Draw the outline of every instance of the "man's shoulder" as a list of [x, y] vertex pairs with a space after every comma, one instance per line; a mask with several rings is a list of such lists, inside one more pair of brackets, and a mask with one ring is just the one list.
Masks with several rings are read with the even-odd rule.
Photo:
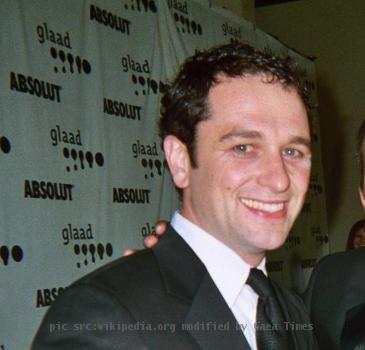
[[145, 249], [129, 256], [119, 258], [112, 262], [103, 266], [92, 272], [84, 276], [72, 284], [71, 287], [82, 286], [87, 286], [106, 291], [111, 291], [116, 294], [121, 295], [130, 294], [130, 289], [137, 289], [152, 288], [160, 288], [162, 285], [159, 275], [159, 268], [157, 260], [151, 249]]

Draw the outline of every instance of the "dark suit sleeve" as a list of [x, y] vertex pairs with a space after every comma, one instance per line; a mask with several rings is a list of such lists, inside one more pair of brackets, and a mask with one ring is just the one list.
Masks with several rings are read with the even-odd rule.
[[77, 349], [100, 350], [113, 349], [144, 350], [148, 348], [144, 345], [142, 334], [138, 329], [139, 325], [125, 306], [110, 293], [88, 285], [77, 285], [71, 287], [58, 298], [47, 313], [34, 339], [32, 346], [32, 350], [43, 350], [50, 349], [54, 350]]

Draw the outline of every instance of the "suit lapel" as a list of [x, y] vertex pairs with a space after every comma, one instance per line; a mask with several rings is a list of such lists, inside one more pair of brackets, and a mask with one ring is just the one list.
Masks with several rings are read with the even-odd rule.
[[[203, 264], [193, 251], [179, 235], [174, 231], [172, 227], [169, 227], [165, 235], [161, 238], [160, 242], [153, 250], [155, 255], [159, 262], [160, 269], [167, 293], [187, 302], [187, 309], [185, 317], [182, 321], [184, 326], [195, 340], [204, 350], [213, 349], [232, 349], [249, 350], [250, 348], [241, 330], [236, 330], [236, 320], [211, 278]], [[217, 329], [222, 326], [222, 330]]]
[[187, 315], [184, 324], [191, 327], [190, 333], [200, 346], [204, 349], [236, 349], [249, 350], [250, 348], [241, 330], [237, 327], [237, 323], [233, 315], [208, 273], [206, 273], [202, 282], [194, 298], [190, 309]]

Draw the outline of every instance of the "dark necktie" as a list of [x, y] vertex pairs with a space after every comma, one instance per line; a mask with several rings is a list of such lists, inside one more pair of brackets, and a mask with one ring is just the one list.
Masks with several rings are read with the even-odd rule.
[[251, 268], [249, 276], [246, 283], [259, 295], [257, 310], [257, 314], [255, 328], [257, 346], [258, 350], [290, 350], [294, 349], [291, 339], [290, 331], [286, 327], [284, 317], [273, 288], [270, 281], [261, 270], [255, 268]]

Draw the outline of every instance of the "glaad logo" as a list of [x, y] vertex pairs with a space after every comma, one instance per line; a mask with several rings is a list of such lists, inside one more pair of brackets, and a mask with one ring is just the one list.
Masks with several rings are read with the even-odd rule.
[[13, 259], [13, 261], [18, 263], [18, 262], [22, 261], [23, 257], [23, 252], [22, 248], [18, 245], [14, 245], [13, 247], [3, 246], [0, 247], [0, 257], [3, 262], [3, 263], [6, 267], [9, 263], [9, 260]]
[[135, 59], [128, 54], [122, 57], [121, 62], [122, 69], [124, 73], [132, 72], [131, 79], [133, 83], [140, 89], [135, 89], [135, 95], [138, 96], [141, 94], [144, 95], [148, 95], [151, 93], [156, 94], [164, 91], [166, 85], [149, 77], [145, 76], [151, 74], [150, 64], [147, 59], [141, 60], [140, 61]]
[[63, 245], [67, 245], [71, 242], [77, 240], [91, 240], [94, 238], [93, 235], [91, 223], [87, 225], [86, 228], [80, 227], [76, 227], [71, 224], [67, 224], [67, 226], [66, 227], [62, 229], [61, 234], [63, 241]]
[[157, 11], [157, 7], [155, 1], [151, 0], [130, 0], [129, 5], [127, 4], [124, 5], [124, 7], [127, 11], [129, 9], [133, 11], [143, 12], [149, 12], [156, 13]]
[[[73, 74], [77, 71], [80, 75], [83, 71], [86, 74], [90, 74], [91, 70], [91, 64], [87, 60], [82, 58], [78, 56], [74, 57], [70, 52], [66, 54], [63, 49], [57, 50], [55, 47], [51, 46], [49, 51], [52, 58], [62, 65], [61, 70], [58, 66], [54, 66], [54, 70], [57, 74], [60, 70], [65, 73], [69, 72]], [[38, 41], [42, 44], [46, 43], [46, 42], [61, 46], [65, 48], [72, 49], [71, 44], [70, 34], [66, 31], [65, 33], [57, 32], [51, 29], [48, 24], [44, 22], [36, 27]]]
[[45, 289], [37, 289], [36, 292], [36, 308], [45, 307], [49, 306], [55, 301], [58, 296], [64, 292], [66, 288], [64, 287], [53, 287], [55, 288]]
[[93, 5], [90, 5], [90, 21], [97, 21], [98, 23], [120, 32], [123, 34], [130, 35], [130, 28], [131, 22], [128, 20], [105, 10]]
[[285, 249], [288, 250], [292, 249], [301, 244], [301, 240], [300, 236], [296, 235], [292, 232], [291, 231], [285, 243]]
[[229, 36], [237, 41], [242, 39], [241, 27], [236, 27], [232, 25], [231, 25], [227, 22], [222, 25], [222, 29], [224, 36]]
[[321, 246], [325, 244], [328, 244], [329, 240], [328, 234], [322, 233], [321, 227], [318, 225], [313, 225], [311, 228], [311, 236], [314, 237], [317, 244], [317, 246]]
[[[111, 257], [113, 254], [113, 248], [111, 243], [104, 244], [100, 243], [86, 243], [85, 241], [90, 241], [94, 239], [94, 235], [92, 227], [90, 223], [85, 226], [87, 227], [77, 227], [69, 222], [61, 231], [61, 236], [64, 245], [70, 245], [70, 243], [73, 243], [72, 248], [73, 253], [77, 256], [83, 258], [83, 264], [85, 267], [90, 263], [96, 263], [97, 259], [103, 260], [105, 256], [106, 257]], [[76, 266], [81, 269], [82, 263], [77, 262]], [[84, 241], [85, 243], [81, 243], [80, 241]], [[90, 258], [88, 256], [90, 252]]]
[[267, 271], [270, 272], [278, 272], [283, 271], [283, 269], [284, 261], [278, 260], [280, 261], [271, 261], [267, 262]]
[[147, 78], [133, 74], [132, 77], [132, 81], [140, 90], [135, 89], [135, 95], [138, 96], [142, 93], [142, 95], [150, 95], [151, 92], [156, 95], [156, 94], [164, 92], [166, 88], [166, 85], [161, 81], [157, 81], [153, 79], [149, 78]]
[[[61, 71], [64, 73], [70, 72], [72, 74], [76, 73], [83, 74], [81, 73], [90, 74], [92, 69], [90, 62], [85, 59], [83, 59], [79, 56], [74, 57], [70, 52], [66, 54], [62, 49], [58, 50], [54, 47], [50, 47], [50, 53], [51, 57], [59, 62], [62, 66]], [[59, 72], [59, 67], [54, 66], [54, 72], [57, 73]]]
[[56, 127], [50, 130], [51, 145], [56, 146], [60, 143], [64, 143], [77, 145], [82, 146], [80, 130], [78, 129], [74, 132], [67, 131], [62, 129], [59, 125], [56, 125]]
[[[69, 159], [74, 161], [73, 168], [74, 171], [78, 171], [79, 169], [83, 170], [87, 168], [87, 166], [92, 169], [94, 163], [101, 168], [104, 164], [104, 157], [102, 153], [98, 152], [93, 155], [93, 153], [89, 151], [85, 152], [81, 150], [77, 151], [73, 148], [70, 149], [64, 146], [63, 150], [63, 154], [64, 158]], [[67, 173], [71, 171], [71, 166], [66, 166]], [[79, 166], [78, 164], [77, 160], [79, 162]]]
[[187, 1], [177, 0], [168, 0], [168, 5], [170, 9], [174, 9], [175, 10], [183, 13], [187, 15], [188, 15], [188, 10]]
[[301, 261], [301, 265], [302, 269], [311, 268], [313, 268], [314, 267], [316, 263], [316, 259], [304, 259], [302, 260]]
[[179, 33], [195, 35], [202, 35], [203, 32], [202, 27], [200, 24], [182, 15], [175, 12], [174, 15], [174, 19], [176, 23], [176, 28]]
[[38, 25], [36, 28], [37, 36], [38, 36], [38, 40], [42, 45], [46, 42], [51, 42], [51, 43], [66, 47], [70, 49], [72, 48], [71, 45], [71, 41], [70, 37], [69, 32], [66, 31], [64, 34], [60, 32], [57, 32], [51, 29], [48, 24], [44, 22], [42, 25]]
[[[91, 263], [96, 263], [97, 258], [99, 257], [100, 261], [107, 257], [111, 257], [113, 254], [113, 247], [111, 243], [104, 244], [100, 243], [94, 244], [95, 243], [88, 244], [84, 243], [82, 244], [74, 244], [73, 249], [76, 256], [81, 256], [84, 258], [83, 261], [84, 266], [87, 266], [91, 257]], [[76, 263], [77, 268], [81, 268], [82, 264], [79, 262]], [[90, 252], [90, 257], [87, 256]]]
[[1, 136], [0, 139], [0, 151], [1, 151], [6, 154], [8, 154], [10, 152], [11, 148], [11, 144], [7, 137], [3, 136]]
[[162, 167], [165, 166], [166, 168], [166, 162], [162, 163], [160, 159], [152, 159], [152, 157], [158, 157], [157, 145], [155, 141], [152, 145], [147, 144], [143, 144], [138, 140], [132, 144], [132, 149], [133, 157], [142, 159], [140, 163], [146, 172], [145, 175], [145, 180], [149, 177], [153, 178], [157, 170], [157, 175], [162, 176]]
[[187, 17], [189, 15], [188, 6], [188, 2], [179, 0], [168, 0], [168, 5], [171, 10], [177, 11], [173, 13], [174, 19], [176, 23], [176, 27], [178, 32], [180, 33], [192, 35], [203, 35], [203, 30], [201, 24], [200, 24], [193, 20]]
[[309, 188], [309, 192], [311, 196], [317, 196], [322, 194], [323, 192], [323, 187], [319, 184], [317, 176], [312, 176], [310, 181]]

